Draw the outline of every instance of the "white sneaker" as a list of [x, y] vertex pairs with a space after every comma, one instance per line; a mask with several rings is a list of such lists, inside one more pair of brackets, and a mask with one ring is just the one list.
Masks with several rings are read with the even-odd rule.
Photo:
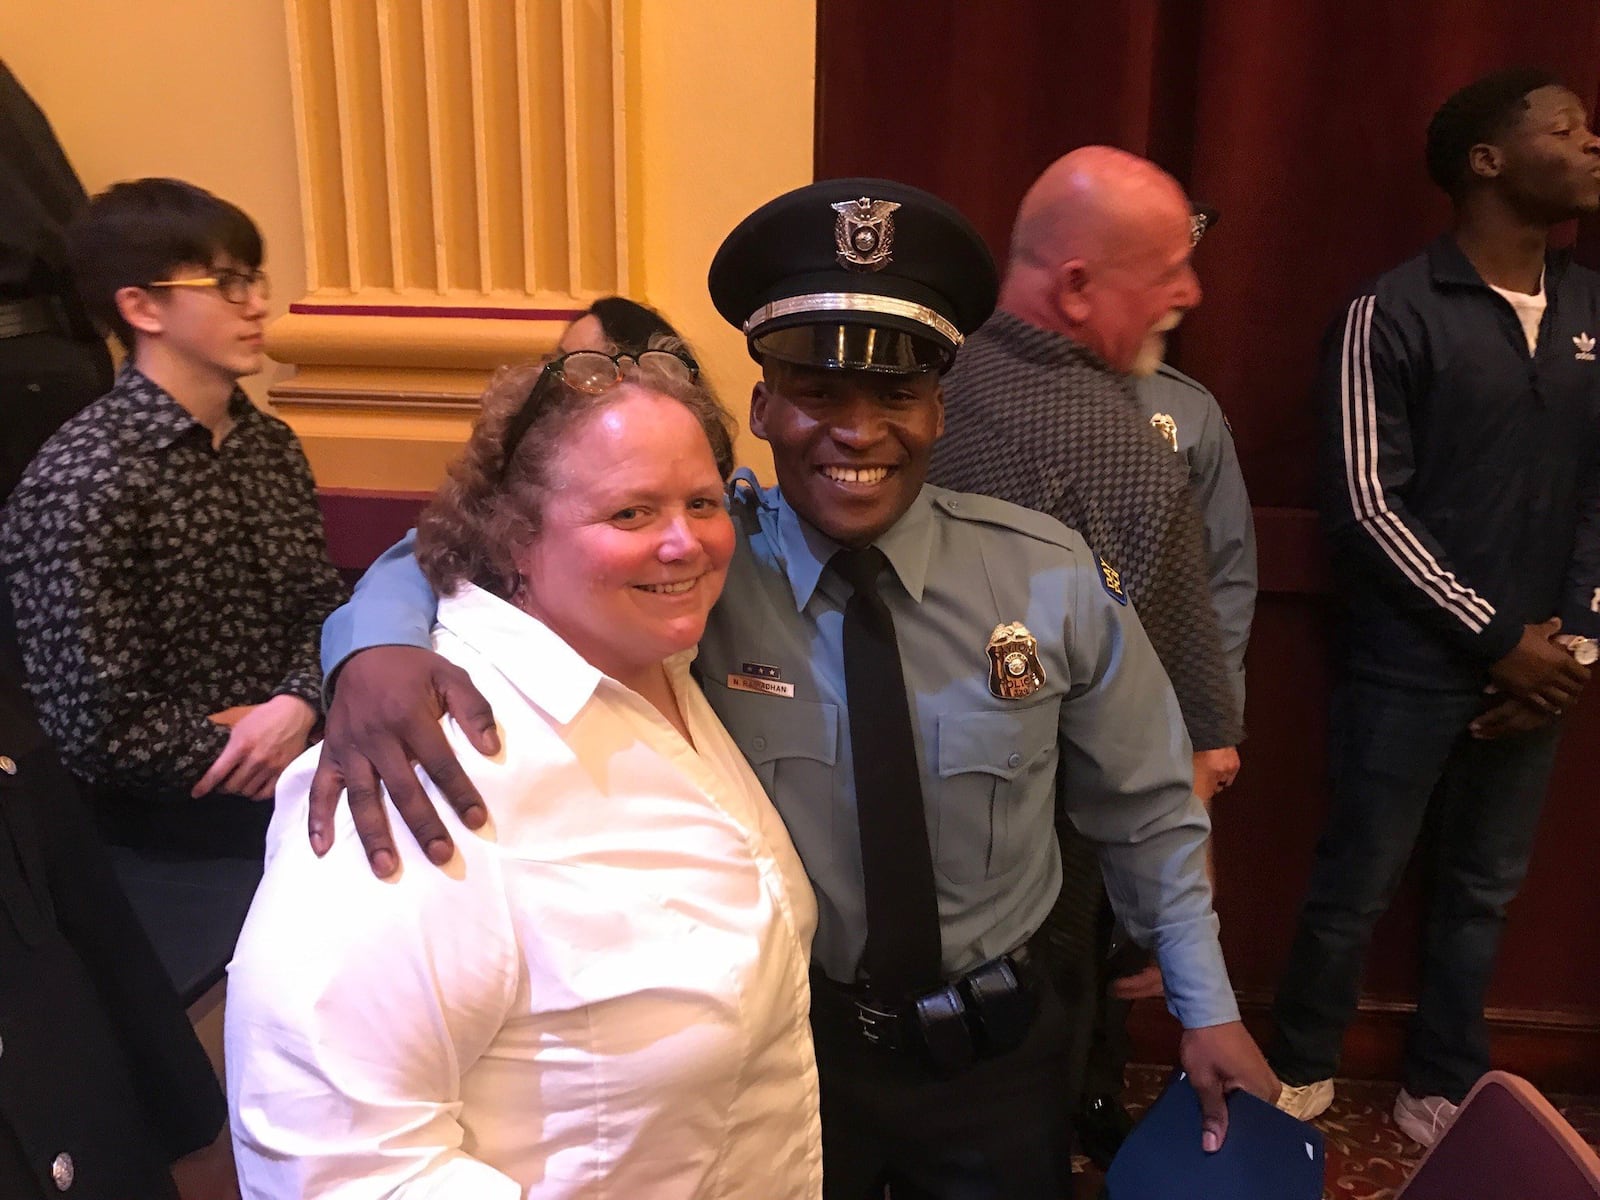
[[1283, 1085], [1275, 1104], [1278, 1108], [1303, 1121], [1310, 1121], [1321, 1115], [1329, 1108], [1334, 1097], [1334, 1083], [1330, 1077], [1302, 1086]]
[[1402, 1088], [1397, 1097], [1392, 1114], [1394, 1122], [1406, 1135], [1425, 1148], [1431, 1148], [1452, 1122], [1459, 1107], [1441, 1096], [1414, 1097]]

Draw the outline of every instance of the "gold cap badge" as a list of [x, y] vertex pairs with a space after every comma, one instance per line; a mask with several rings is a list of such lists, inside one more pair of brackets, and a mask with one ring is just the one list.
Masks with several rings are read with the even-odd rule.
[[1001, 699], [1016, 700], [1030, 697], [1044, 685], [1047, 677], [1037, 655], [1037, 641], [1021, 622], [997, 624], [990, 638], [986, 651], [990, 659], [989, 688], [992, 694]]

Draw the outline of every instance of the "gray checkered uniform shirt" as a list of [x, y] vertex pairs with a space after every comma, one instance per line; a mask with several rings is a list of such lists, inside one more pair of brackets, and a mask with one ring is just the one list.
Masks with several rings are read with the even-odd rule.
[[1115, 568], [1172, 682], [1195, 750], [1236, 746], [1243, 736], [1216, 613], [1210, 598], [1202, 525], [1182, 461], [1147, 423], [1129, 381], [1075, 341], [1000, 311], [966, 341], [945, 381], [946, 430], [934, 453], [929, 481], [945, 487], [997, 497], [1053, 516], [1080, 533], [1095, 551]]

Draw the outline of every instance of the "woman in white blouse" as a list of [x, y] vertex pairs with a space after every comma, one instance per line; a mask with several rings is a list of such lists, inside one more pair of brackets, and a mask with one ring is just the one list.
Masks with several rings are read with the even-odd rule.
[[639, 361], [580, 351], [492, 386], [466, 452], [419, 525], [418, 558], [442, 597], [433, 645], [468, 672], [500, 718], [501, 753], [485, 758], [448, 719], [445, 731], [494, 816], [478, 833], [453, 824], [459, 856], [441, 872], [402, 838], [399, 876], [377, 881], [348, 829], [324, 860], [313, 857], [304, 833], [315, 750], [291, 765], [280, 784], [265, 876], [232, 963], [226, 1019], [228, 1087], [240, 1177], [248, 1197], [427, 1197], [431, 1200], [574, 1197], [680, 1200], [817, 1198], [822, 1178], [816, 1078], [809, 1033], [807, 967], [816, 906], [800, 864], [778, 816], [688, 673], [695, 646], [722, 587], [735, 538], [722, 496], [731, 457], [727, 417], [695, 382], [693, 365], [675, 354], [648, 350]]

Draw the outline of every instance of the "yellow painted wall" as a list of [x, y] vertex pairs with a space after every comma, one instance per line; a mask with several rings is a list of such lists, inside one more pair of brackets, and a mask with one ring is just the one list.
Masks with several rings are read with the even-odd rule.
[[[283, 0], [8, 0], [0, 5], [0, 53], [45, 110], [90, 191], [122, 178], [165, 173], [192, 180], [241, 205], [257, 220], [267, 240], [276, 316], [305, 292], [305, 263]], [[636, 65], [627, 99], [630, 110], [629, 204], [639, 292], [694, 343], [709, 377], [742, 426], [756, 373], [739, 334], [717, 316], [705, 291], [705, 271], [721, 238], [754, 206], [810, 179], [813, 162], [815, 0], [634, 0], [628, 10]], [[398, 453], [340, 454], [336, 479], [318, 462], [320, 482], [400, 490], [431, 488], [437, 481], [436, 455], [416, 458]], [[396, 424], [415, 425], [419, 445], [437, 439], [440, 417], [372, 417], [375, 444], [395, 447]], [[770, 478], [770, 456], [747, 433], [740, 441], [740, 457]], [[248, 385], [258, 401], [285, 369], [274, 366]], [[360, 428], [364, 417], [341, 417], [342, 428]]]
[[[0, 55], [46, 113], [80, 177], [91, 193], [121, 179], [166, 174], [194, 182], [245, 208], [263, 230], [274, 288], [274, 316], [305, 291], [305, 266], [291, 106], [283, 0], [5, 0], [0, 3]], [[274, 365], [246, 385], [258, 403], [280, 369]]]
[[[715, 387], [744, 428], [750, 391], [758, 373], [746, 351], [743, 336], [718, 317], [706, 292], [705, 274], [718, 244], [740, 219], [764, 201], [813, 178], [815, 0], [639, 0], [640, 97], [631, 97], [641, 122], [632, 172], [642, 206], [641, 246], [646, 294], [693, 342]], [[740, 459], [770, 481], [772, 463], [764, 445], [745, 433], [739, 444]]]

